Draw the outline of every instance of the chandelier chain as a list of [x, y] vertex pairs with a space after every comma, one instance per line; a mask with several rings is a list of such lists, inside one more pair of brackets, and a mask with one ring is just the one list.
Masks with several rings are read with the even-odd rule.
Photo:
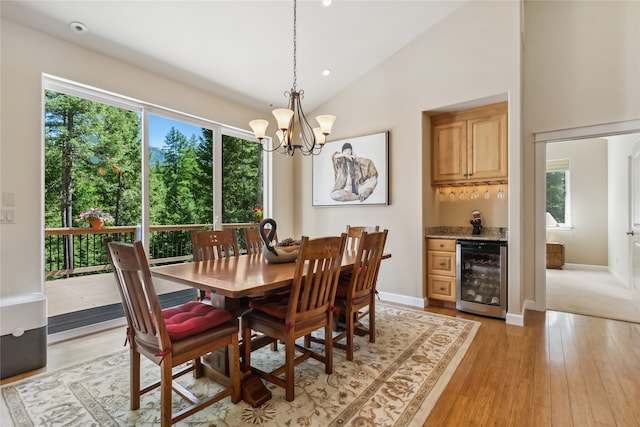
[[297, 15], [296, 10], [297, 4], [296, 0], [294, 0], [293, 27], [293, 90], [296, 91], [297, 81]]

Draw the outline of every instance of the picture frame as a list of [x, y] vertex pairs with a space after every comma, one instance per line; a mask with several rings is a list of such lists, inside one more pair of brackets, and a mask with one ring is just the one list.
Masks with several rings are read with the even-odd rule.
[[389, 204], [388, 170], [389, 158], [389, 131], [326, 142], [320, 153], [312, 158], [312, 206], [376, 206]]

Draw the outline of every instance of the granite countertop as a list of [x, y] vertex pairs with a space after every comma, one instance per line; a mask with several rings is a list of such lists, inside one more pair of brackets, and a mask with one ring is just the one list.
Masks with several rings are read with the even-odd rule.
[[450, 239], [483, 240], [508, 241], [508, 229], [505, 227], [484, 227], [482, 233], [478, 235], [472, 235], [472, 227], [462, 227], [441, 226], [437, 227], [427, 227], [425, 231], [425, 236], [429, 238]]

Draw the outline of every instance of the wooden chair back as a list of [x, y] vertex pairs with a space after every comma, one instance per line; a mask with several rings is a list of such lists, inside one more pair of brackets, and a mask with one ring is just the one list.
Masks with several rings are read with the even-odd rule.
[[[257, 254], [261, 254], [263, 247], [263, 242], [260, 236], [259, 229], [257, 228], [244, 228], [244, 235], [246, 243], [247, 253], [248, 255]], [[273, 240], [277, 242], [277, 233], [276, 233]]]
[[347, 239], [347, 249], [353, 252], [357, 251], [358, 243], [360, 239], [361, 233], [364, 231], [370, 233], [379, 231], [379, 226], [353, 226], [347, 225], [346, 229]]
[[[291, 324], [327, 314], [334, 302], [346, 239], [344, 232], [341, 236], [335, 236], [310, 239], [304, 235], [302, 239], [300, 252], [296, 261], [296, 265], [292, 287], [290, 301], [287, 313], [286, 323]], [[316, 329], [324, 325], [322, 321]]]
[[366, 296], [370, 296], [374, 292], [387, 236], [388, 230], [370, 233], [363, 232], [358, 247], [355, 264], [354, 265], [347, 295], [347, 299], [357, 299]]
[[193, 251], [193, 255], [194, 261], [203, 261], [240, 255], [237, 238], [235, 230], [230, 229], [224, 230], [193, 231], [191, 232]]
[[151, 277], [147, 259], [142, 243], [138, 241], [131, 245], [107, 241], [107, 245], [116, 281], [129, 327], [128, 335], [135, 338], [131, 345], [140, 345], [157, 354], [171, 349], [171, 342], [167, 333], [159, 301]]

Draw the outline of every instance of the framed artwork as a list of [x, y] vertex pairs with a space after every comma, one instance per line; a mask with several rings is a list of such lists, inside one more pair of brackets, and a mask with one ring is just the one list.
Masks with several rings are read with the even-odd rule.
[[341, 206], [388, 205], [388, 155], [389, 131], [379, 133], [327, 142], [324, 146], [320, 154], [313, 157], [312, 170], [312, 196], [313, 206]]

